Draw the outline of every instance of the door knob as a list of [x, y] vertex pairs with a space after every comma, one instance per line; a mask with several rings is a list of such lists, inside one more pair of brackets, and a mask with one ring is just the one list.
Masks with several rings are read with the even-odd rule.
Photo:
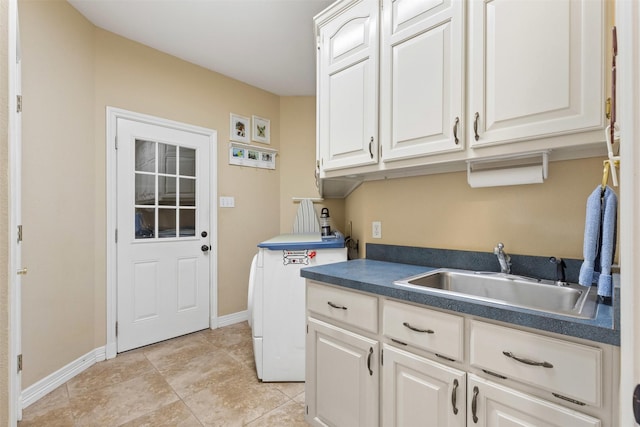
[[211, 248], [207, 245], [203, 245], [202, 244], [201, 249], [204, 252], [208, 252], [210, 249]]
[[21, 268], [23, 269], [18, 269], [17, 272], [18, 275], [26, 275], [28, 272], [27, 268]]

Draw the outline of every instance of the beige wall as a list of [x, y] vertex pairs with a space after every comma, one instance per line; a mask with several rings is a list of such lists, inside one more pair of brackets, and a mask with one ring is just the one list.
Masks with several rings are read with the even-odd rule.
[[[298, 208], [298, 203], [293, 203], [292, 198], [297, 197], [318, 198], [319, 193], [315, 183], [314, 173], [316, 160], [315, 149], [315, 97], [282, 97], [280, 103], [281, 133], [281, 150], [278, 157], [280, 170], [280, 195], [281, 199], [280, 212], [280, 233], [292, 233], [293, 222]], [[338, 199], [326, 199], [321, 203], [313, 204], [319, 218], [321, 208], [327, 207], [330, 213], [332, 228], [345, 232], [344, 223], [344, 200]]]
[[7, 76], [8, 66], [7, 56], [8, 36], [8, 6], [7, 1], [3, 0], [0, 3], [0, 425], [4, 426], [8, 425], [9, 403], [9, 323], [8, 297], [9, 275], [8, 269], [9, 251], [8, 221], [9, 207], [8, 152], [8, 80]]
[[93, 301], [97, 290], [94, 282], [95, 260], [95, 244], [94, 240], [96, 187], [94, 171], [94, 143], [93, 101], [94, 83], [93, 27], [65, 2], [26, 1], [19, 4], [23, 62], [23, 210], [23, 264], [29, 268], [29, 274], [23, 278], [23, 387], [28, 386], [95, 348]]
[[[491, 252], [498, 241], [503, 242], [508, 253], [533, 255], [582, 258], [582, 247], [586, 199], [602, 180], [602, 158], [589, 159], [549, 163], [549, 179], [544, 184], [473, 189], [468, 186], [464, 172], [364, 183], [349, 196], [346, 203], [346, 219], [354, 223], [354, 234], [361, 242], [360, 256], [364, 256], [364, 242]], [[382, 221], [382, 239], [371, 239], [371, 221]]]
[[23, 202], [25, 233], [24, 258], [30, 274], [24, 279], [23, 314], [24, 387], [31, 385], [91, 350], [105, 345], [106, 205], [105, 107], [111, 106], [218, 130], [218, 195], [235, 196], [236, 208], [218, 210], [218, 315], [232, 314], [246, 309], [248, 270], [257, 242], [279, 233], [279, 170], [273, 171], [228, 165], [229, 113], [261, 116], [271, 119], [271, 148], [280, 149], [279, 97], [180, 60], [94, 27], [64, 0], [42, 1], [24, 0], [19, 3], [23, 49], [24, 123], [24, 189]]

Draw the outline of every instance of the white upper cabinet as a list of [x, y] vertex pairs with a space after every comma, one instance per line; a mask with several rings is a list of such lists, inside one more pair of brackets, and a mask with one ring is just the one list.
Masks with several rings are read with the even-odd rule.
[[592, 0], [550, 1], [470, 0], [469, 5], [469, 52], [468, 77], [469, 87], [467, 133], [471, 148], [554, 136], [598, 129], [603, 127], [604, 91], [604, 2]]
[[464, 76], [464, 17], [462, 0], [382, 0], [380, 76], [380, 136], [383, 146], [381, 158], [385, 161], [410, 158], [423, 155], [464, 149], [462, 126], [464, 122], [463, 112]]
[[378, 163], [378, 0], [361, 0], [340, 3], [318, 16], [316, 22], [318, 37], [318, 135], [320, 162], [320, 168], [324, 171]]

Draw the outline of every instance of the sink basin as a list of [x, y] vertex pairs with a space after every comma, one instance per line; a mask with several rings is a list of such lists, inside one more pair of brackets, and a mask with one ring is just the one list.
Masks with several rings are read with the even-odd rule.
[[440, 295], [453, 295], [478, 301], [484, 301], [579, 318], [593, 318], [596, 312], [597, 302], [597, 296], [593, 287], [584, 287], [574, 284], [569, 284], [565, 286], [558, 286], [552, 281], [530, 278], [502, 273], [488, 272], [478, 272], [450, 269], [439, 269], [427, 273], [396, 281], [394, 284], [405, 288], [420, 289]]

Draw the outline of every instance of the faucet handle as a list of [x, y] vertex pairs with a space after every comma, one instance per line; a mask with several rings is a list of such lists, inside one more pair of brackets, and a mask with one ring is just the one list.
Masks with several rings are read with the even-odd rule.
[[563, 259], [558, 257], [553, 257], [553, 256], [549, 258], [549, 262], [556, 265], [556, 285], [563, 286], [567, 286], [565, 272], [566, 265]]
[[504, 246], [504, 245], [502, 242], [498, 242], [495, 248], [494, 249], [494, 254], [498, 254], [502, 252], [503, 252]]

